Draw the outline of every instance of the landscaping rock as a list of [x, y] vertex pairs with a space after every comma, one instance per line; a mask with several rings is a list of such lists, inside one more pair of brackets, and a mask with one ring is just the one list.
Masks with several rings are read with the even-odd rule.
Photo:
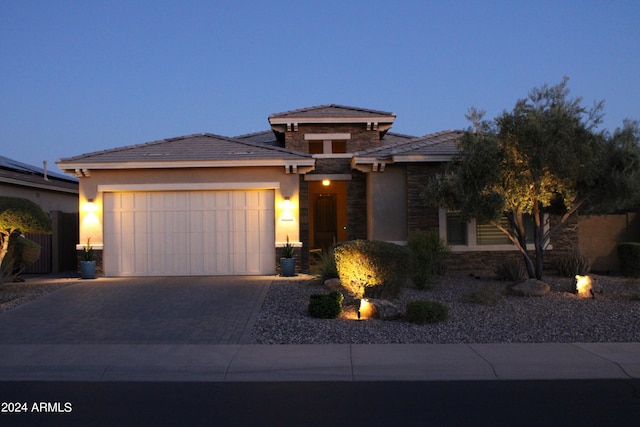
[[513, 294], [521, 296], [543, 296], [550, 292], [550, 287], [547, 283], [540, 281], [536, 279], [527, 279], [512, 285], [508, 288]]
[[329, 278], [331, 279], [326, 279], [324, 282], [324, 286], [329, 290], [338, 290], [342, 287], [342, 283], [340, 279], [338, 278]]
[[374, 309], [372, 317], [382, 320], [393, 320], [397, 319], [401, 317], [401, 313], [396, 305], [387, 300], [367, 298], [368, 302], [373, 305]]

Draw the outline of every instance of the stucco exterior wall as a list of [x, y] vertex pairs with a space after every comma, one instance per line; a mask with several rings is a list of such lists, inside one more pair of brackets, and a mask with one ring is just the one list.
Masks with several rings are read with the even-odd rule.
[[599, 272], [617, 272], [621, 269], [617, 253], [617, 245], [622, 242], [640, 242], [640, 216], [636, 213], [626, 213], [616, 215], [580, 216], [578, 222], [578, 236], [580, 251], [589, 258], [592, 264], [592, 271]]
[[6, 196], [23, 198], [34, 202], [40, 206], [46, 212], [59, 211], [69, 213], [73, 213], [78, 212], [78, 193], [61, 192], [38, 188], [26, 187], [3, 183], [0, 183], [0, 195]]
[[407, 242], [407, 207], [406, 168], [402, 165], [390, 165], [382, 172], [372, 172], [367, 175], [368, 239], [398, 242]]

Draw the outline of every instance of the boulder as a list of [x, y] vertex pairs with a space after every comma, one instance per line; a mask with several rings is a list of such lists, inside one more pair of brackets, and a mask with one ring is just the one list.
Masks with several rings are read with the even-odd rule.
[[397, 306], [389, 301], [387, 300], [367, 298], [367, 300], [373, 307], [373, 312], [372, 317], [382, 320], [392, 320], [400, 318], [401, 314]]
[[513, 294], [521, 296], [543, 296], [550, 292], [550, 287], [547, 283], [540, 281], [536, 279], [527, 279], [512, 285], [508, 288]]
[[338, 290], [342, 287], [342, 283], [340, 279], [338, 278], [332, 278], [324, 280], [324, 284], [325, 288], [332, 291], [334, 290]]

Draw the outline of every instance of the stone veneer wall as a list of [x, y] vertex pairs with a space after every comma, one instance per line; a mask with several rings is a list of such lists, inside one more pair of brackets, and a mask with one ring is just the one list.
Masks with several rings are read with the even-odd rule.
[[347, 194], [348, 234], [348, 240], [367, 239], [367, 211], [366, 188], [366, 174], [354, 171], [352, 173], [352, 180], [348, 182]]
[[310, 269], [310, 254], [309, 250], [310, 238], [309, 199], [309, 188], [308, 184], [304, 179], [304, 175], [300, 175], [299, 190], [299, 217], [300, 239], [303, 245], [300, 251], [300, 265], [301, 271], [308, 272]]
[[380, 131], [366, 130], [366, 124], [300, 124], [297, 131], [285, 131], [285, 148], [307, 153], [308, 151], [308, 142], [304, 138], [305, 133], [349, 133], [351, 138], [347, 140], [347, 152], [352, 153], [380, 146]]
[[429, 207], [426, 202], [422, 199], [421, 195], [424, 186], [427, 181], [439, 168], [438, 164], [433, 165], [422, 163], [408, 163], [406, 171], [407, 181], [407, 221], [408, 235], [410, 236], [413, 231], [439, 231], [439, 219], [438, 208]]

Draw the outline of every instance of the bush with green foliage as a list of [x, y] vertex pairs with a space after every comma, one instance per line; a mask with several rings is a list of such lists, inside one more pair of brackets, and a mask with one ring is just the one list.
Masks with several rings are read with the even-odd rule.
[[590, 272], [591, 265], [590, 261], [579, 249], [575, 249], [567, 254], [559, 257], [556, 262], [556, 267], [560, 275], [566, 277], [573, 277], [577, 275], [586, 275]]
[[376, 298], [392, 298], [397, 296], [407, 281], [407, 262], [409, 253], [407, 248], [391, 243], [379, 241], [355, 240], [340, 243], [334, 247], [334, 255], [339, 277], [344, 288], [355, 298], [371, 297]]
[[336, 318], [341, 313], [342, 309], [343, 295], [337, 291], [333, 291], [328, 294], [313, 294], [310, 296], [310, 300], [308, 308], [310, 316], [317, 318], [329, 319]]
[[8, 252], [11, 238], [14, 234], [27, 233], [51, 233], [51, 223], [49, 218], [39, 205], [29, 200], [20, 198], [0, 196], [0, 265], [3, 265], [3, 261]]
[[448, 307], [441, 303], [436, 301], [426, 300], [415, 300], [417, 301], [412, 301], [407, 304], [406, 309], [405, 317], [407, 321], [418, 324], [431, 323], [435, 323], [443, 321], [448, 318]]
[[410, 274], [412, 281], [418, 289], [423, 289], [433, 283], [435, 277], [444, 274], [445, 270], [445, 261], [450, 254], [449, 248], [436, 232], [429, 232], [417, 231], [410, 235], [408, 241], [408, 245], [410, 252]]
[[41, 246], [37, 243], [28, 239], [17, 232], [10, 236], [7, 253], [0, 263], [0, 283], [13, 280], [21, 274], [25, 266], [32, 264], [39, 259], [41, 251]]
[[526, 269], [521, 261], [513, 260], [508, 260], [498, 265], [495, 271], [497, 278], [500, 280], [515, 282], [519, 281], [527, 277], [527, 273]]
[[634, 242], [623, 242], [618, 245], [617, 253], [620, 261], [621, 273], [626, 277], [640, 277], [640, 243]]

